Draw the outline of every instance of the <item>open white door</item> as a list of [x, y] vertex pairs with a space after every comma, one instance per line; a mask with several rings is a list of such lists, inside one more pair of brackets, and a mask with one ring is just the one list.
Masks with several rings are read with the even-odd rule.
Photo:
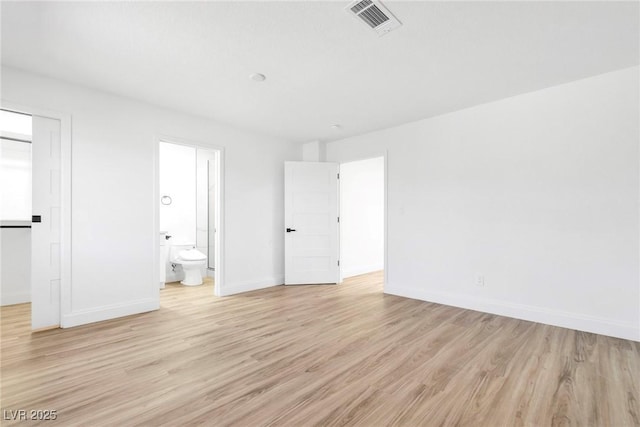
[[31, 233], [32, 238], [31, 277], [31, 294], [32, 330], [60, 326], [61, 244], [61, 126], [59, 120], [34, 115], [32, 125], [33, 129], [32, 142], [32, 207], [33, 217]]
[[339, 252], [338, 209], [338, 163], [300, 162], [285, 162], [285, 285], [304, 284], [338, 283], [339, 279], [338, 256]]

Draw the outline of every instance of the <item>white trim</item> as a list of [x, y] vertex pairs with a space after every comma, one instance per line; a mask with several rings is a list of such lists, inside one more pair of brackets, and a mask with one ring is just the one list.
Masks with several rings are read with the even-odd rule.
[[13, 292], [9, 293], [5, 292], [0, 295], [0, 306], [5, 306], [19, 304], [27, 303], [31, 302], [31, 295], [29, 291], [25, 291], [21, 292]]
[[[156, 300], [159, 307], [160, 295], [160, 289], [165, 289], [160, 280], [160, 246], [159, 203], [160, 198], [159, 179], [159, 140], [153, 137], [152, 144], [153, 160], [152, 171], [152, 190], [153, 194], [152, 201], [152, 208], [153, 216], [151, 224], [151, 232], [153, 236], [152, 243], [153, 247], [151, 249], [153, 254], [154, 266], [151, 284], [151, 290], [150, 294], [154, 300]], [[167, 276], [164, 283], [167, 283], [169, 278]]]
[[72, 118], [71, 114], [58, 112], [40, 108], [27, 106], [2, 99], [0, 103], [1, 108], [53, 119], [60, 120], [61, 142], [61, 236], [61, 268], [60, 291], [60, 324], [62, 325], [62, 317], [72, 314], [72, 250], [71, 246], [72, 228], [72, 211], [71, 207], [72, 195]]
[[384, 150], [383, 154], [384, 162], [384, 228], [384, 244], [383, 277], [383, 292], [385, 292], [388, 286], [388, 151]]
[[336, 162], [338, 171], [337, 188], [337, 215], [339, 219], [338, 221], [337, 228], [338, 235], [337, 240], [338, 253], [337, 256], [338, 263], [337, 267], [338, 269], [338, 273], [337, 284], [341, 284], [344, 279], [343, 272], [343, 268], [341, 264], [342, 256], [342, 223], [339, 221], [342, 219], [341, 206], [341, 198], [342, 176], [341, 163]]
[[219, 296], [223, 294], [223, 289], [226, 284], [226, 275], [225, 277], [226, 268], [223, 255], [226, 253], [225, 246], [225, 189], [225, 151], [224, 147], [217, 147], [218, 153], [216, 165], [218, 172], [216, 187], [217, 198], [215, 208], [215, 218], [214, 227], [216, 228], [214, 250], [215, 250], [214, 259], [214, 295]]
[[101, 321], [114, 319], [120, 317], [152, 311], [159, 309], [159, 298], [147, 298], [135, 301], [93, 308], [85, 310], [78, 310], [70, 314], [62, 316], [61, 325], [63, 328], [77, 326]]
[[[224, 179], [225, 173], [224, 168], [225, 148], [221, 146], [160, 134], [154, 137], [154, 146], [153, 151], [154, 161], [153, 192], [154, 196], [152, 201], [154, 214], [153, 223], [153, 236], [156, 271], [153, 275], [157, 275], [158, 280], [154, 280], [154, 284], [159, 282], [159, 227], [159, 206], [158, 201], [160, 196], [159, 187], [159, 143], [164, 142], [193, 147], [217, 152], [216, 159], [217, 179], [216, 186], [215, 217], [215, 222], [214, 226], [216, 230], [214, 244], [215, 248], [214, 261], [215, 270], [214, 273], [214, 295], [219, 296], [231, 294], [223, 292], [225, 284], [225, 274], [224, 255], [225, 247], [224, 232], [225, 228], [224, 215]], [[154, 292], [159, 291], [157, 286], [154, 286]]]
[[514, 303], [494, 299], [442, 292], [436, 292], [390, 284], [385, 287], [385, 293], [409, 298], [489, 313], [519, 319], [555, 326], [621, 338], [640, 342], [640, 327], [632, 322], [623, 322], [611, 319], [601, 318], [577, 313], [567, 312], [534, 306]]
[[248, 281], [231, 284], [224, 289], [221, 296], [228, 296], [245, 292], [257, 290], [277, 286], [284, 284], [284, 276], [277, 276], [268, 279], [256, 281]]

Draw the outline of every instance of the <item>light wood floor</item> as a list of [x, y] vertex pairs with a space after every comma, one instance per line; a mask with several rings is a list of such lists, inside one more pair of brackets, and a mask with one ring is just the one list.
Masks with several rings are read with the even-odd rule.
[[162, 310], [71, 329], [29, 333], [29, 304], [2, 308], [2, 409], [57, 409], [59, 418], [42, 424], [73, 426], [235, 425], [240, 426], [279, 425], [302, 426], [310, 425], [419, 426], [461, 425], [476, 426], [640, 426], [640, 344], [632, 342], [381, 294], [381, 274], [370, 274], [347, 280], [343, 285], [277, 287], [226, 298], [213, 298], [211, 286], [188, 288], [171, 285], [161, 292]]

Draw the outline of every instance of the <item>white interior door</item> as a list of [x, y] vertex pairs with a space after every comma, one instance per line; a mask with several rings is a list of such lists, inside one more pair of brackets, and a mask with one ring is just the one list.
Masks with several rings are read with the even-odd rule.
[[339, 252], [338, 207], [338, 163], [298, 162], [285, 162], [285, 285], [331, 283], [338, 283], [339, 279], [338, 256]]
[[32, 329], [39, 329], [58, 326], [60, 325], [61, 244], [61, 128], [59, 120], [34, 115], [32, 124], [33, 128], [32, 143], [32, 211], [34, 216], [31, 229], [32, 243], [31, 267]]

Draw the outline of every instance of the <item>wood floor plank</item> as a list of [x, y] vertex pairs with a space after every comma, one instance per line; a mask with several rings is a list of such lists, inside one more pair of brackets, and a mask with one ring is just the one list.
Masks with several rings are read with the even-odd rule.
[[[211, 281], [197, 288], [171, 284], [161, 291], [161, 310], [64, 330], [31, 333], [29, 304], [1, 307], [0, 399], [3, 411], [57, 409], [57, 418], [42, 425], [85, 426], [213, 425], [218, 426], [441, 426], [640, 426], [640, 343], [528, 322], [383, 294], [381, 272], [350, 278], [340, 285], [277, 287], [224, 298], [213, 297]], [[3, 418], [2, 425], [25, 424]]]

